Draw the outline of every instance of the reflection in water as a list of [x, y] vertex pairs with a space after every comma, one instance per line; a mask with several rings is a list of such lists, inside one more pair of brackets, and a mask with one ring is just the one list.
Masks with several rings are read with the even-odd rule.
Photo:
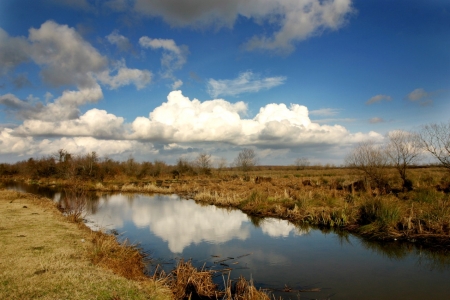
[[229, 211], [212, 206], [199, 208], [194, 201], [181, 200], [177, 195], [152, 197], [137, 195], [130, 199], [130, 195], [115, 195], [107, 201], [101, 200], [99, 205], [103, 207], [94, 215], [89, 216], [88, 219], [105, 226], [111, 226], [117, 229], [121, 229], [125, 222], [132, 222], [138, 228], [146, 227], [157, 236], [166, 241], [171, 252], [176, 253], [182, 253], [184, 248], [192, 244], [197, 244], [203, 241], [207, 241], [211, 243], [223, 243], [234, 238], [243, 240], [249, 237], [249, 223], [245, 214], [236, 210]]
[[[197, 266], [205, 266], [216, 270], [226, 268], [232, 269], [231, 280], [241, 275], [253, 279], [258, 287], [279, 289], [287, 285], [295, 289], [322, 288], [318, 293], [302, 293], [301, 298], [342, 299], [448, 299], [450, 294], [450, 254], [426, 250], [411, 244], [395, 242], [382, 243], [355, 237], [347, 232], [327, 229], [317, 230], [276, 219], [250, 218], [240, 211], [222, 209], [207, 205], [200, 206], [191, 200], [180, 200], [178, 196], [151, 196], [127, 194], [109, 195], [89, 194], [90, 201], [87, 206], [89, 225], [96, 228], [116, 229], [132, 242], [140, 242], [145, 252], [153, 252], [154, 257], [166, 262], [178, 257], [191, 258]], [[67, 197], [65, 190], [57, 191], [33, 187], [34, 191], [26, 190], [26, 186], [21, 186], [22, 191], [35, 192], [47, 196], [62, 205]], [[298, 298], [295, 294], [276, 293], [287, 299]]]
[[272, 218], [266, 218], [261, 222], [259, 227], [261, 227], [262, 232], [272, 237], [288, 237], [292, 233], [297, 235], [301, 235], [309, 232], [309, 229], [305, 229], [297, 228], [291, 223], [285, 220], [276, 219]]

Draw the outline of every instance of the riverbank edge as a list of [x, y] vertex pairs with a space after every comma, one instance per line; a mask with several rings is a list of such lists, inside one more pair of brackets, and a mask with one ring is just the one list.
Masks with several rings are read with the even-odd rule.
[[[285, 205], [279, 202], [262, 201], [264, 205], [256, 207], [249, 198], [240, 198], [232, 200], [226, 194], [219, 197], [212, 192], [213, 187], [205, 186], [193, 189], [173, 188], [165, 186], [158, 186], [157, 182], [144, 184], [123, 182], [117, 183], [103, 183], [59, 181], [55, 185], [55, 182], [32, 182], [41, 186], [52, 187], [77, 188], [93, 192], [122, 193], [167, 194], [176, 194], [185, 199], [192, 199], [199, 203], [218, 206], [217, 207], [238, 209], [252, 217], [261, 218], [271, 217], [286, 220], [296, 225], [330, 229], [337, 229], [369, 239], [377, 241], [396, 241], [410, 243], [423, 247], [440, 251], [449, 251], [450, 243], [450, 234], [437, 234], [430, 232], [419, 233], [406, 230], [397, 230], [391, 226], [379, 227], [373, 227], [358, 223], [358, 212], [346, 208], [314, 207], [306, 213], [291, 205]], [[29, 180], [17, 180], [29, 184]], [[343, 216], [347, 213], [344, 220]]]
[[[134, 279], [126, 278], [116, 270], [108, 268], [108, 264], [99, 260], [95, 262], [93, 258], [103, 251], [117, 252], [118, 247], [127, 248], [127, 255], [142, 260], [142, 255], [136, 247], [118, 244], [114, 238], [101, 232], [94, 232], [82, 223], [70, 222], [66, 216], [65, 218], [50, 199], [30, 194], [4, 190], [0, 188], [0, 199], [2, 219], [0, 223], [0, 236], [2, 251], [0, 279], [0, 299], [20, 299], [29, 298], [52, 299], [159, 299], [173, 299], [172, 292], [167, 288], [145, 275], [142, 269], [131, 277]], [[102, 240], [102, 250], [93, 239]]]

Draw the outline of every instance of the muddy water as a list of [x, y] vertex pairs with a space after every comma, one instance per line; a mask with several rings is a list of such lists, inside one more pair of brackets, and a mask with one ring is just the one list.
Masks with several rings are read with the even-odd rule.
[[[119, 239], [127, 239], [138, 244], [168, 271], [181, 258], [190, 259], [198, 266], [204, 266], [216, 270], [231, 269], [230, 278], [237, 278], [240, 274], [253, 279], [256, 286], [270, 289], [286, 299], [404, 299], [450, 299], [450, 256], [421, 249], [410, 244], [390, 243], [378, 243], [361, 239], [352, 235], [297, 226], [283, 220], [250, 218], [239, 210], [228, 210], [210, 206], [202, 206], [191, 200], [183, 200], [176, 196], [127, 194], [103, 195], [91, 195], [86, 217], [89, 226], [95, 229], [102, 228], [119, 232]], [[29, 187], [16, 185], [11, 188], [43, 194], [57, 201], [62, 201], [65, 193], [44, 189], [31, 191]], [[302, 292], [299, 297], [295, 290], [319, 288], [321, 292]], [[286, 286], [294, 289], [291, 293], [279, 291]], [[219, 283], [224, 281], [221, 275], [216, 278]], [[149, 265], [151, 271], [156, 265]]]

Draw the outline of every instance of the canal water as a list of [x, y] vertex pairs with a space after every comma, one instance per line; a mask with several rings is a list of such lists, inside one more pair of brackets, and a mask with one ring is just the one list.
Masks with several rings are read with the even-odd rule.
[[[175, 195], [108, 194], [91, 194], [89, 203], [86, 207], [86, 224], [95, 230], [101, 229], [119, 233], [118, 239], [136, 243], [155, 260], [148, 267], [150, 272], [158, 265], [169, 271], [179, 259], [191, 259], [194, 265], [220, 271], [215, 279], [220, 284], [227, 278], [235, 279], [241, 275], [253, 279], [255, 286], [271, 290], [277, 296], [281, 296], [285, 299], [450, 299], [450, 255], [423, 249], [412, 244], [404, 244], [397, 242], [379, 243], [341, 232], [319, 230], [293, 224], [283, 220], [252, 218], [238, 210], [224, 209], [209, 205], [201, 205], [192, 200], [185, 200]], [[64, 192], [10, 183], [7, 188], [42, 194], [64, 205]], [[314, 292], [297, 292], [310, 289], [319, 289]], [[282, 292], [287, 286], [293, 292]]]

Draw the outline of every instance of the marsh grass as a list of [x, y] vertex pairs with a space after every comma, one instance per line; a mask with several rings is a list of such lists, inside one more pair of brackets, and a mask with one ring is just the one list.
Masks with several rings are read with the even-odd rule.
[[388, 230], [390, 228], [395, 227], [400, 220], [401, 216], [401, 212], [399, 206], [394, 203], [398, 200], [394, 199], [388, 200], [389, 199], [378, 197], [373, 198], [368, 198], [361, 204], [360, 209], [360, 215], [359, 220], [360, 224], [365, 225], [369, 225], [377, 227], [379, 230], [384, 231]]
[[160, 272], [158, 276], [167, 285], [171, 288], [174, 299], [207, 299], [242, 300], [269, 300], [270, 298], [268, 293], [262, 290], [259, 290], [254, 286], [252, 281], [247, 281], [242, 275], [235, 283], [231, 280], [229, 274], [227, 279], [224, 278], [224, 286], [221, 290], [218, 285], [214, 283], [213, 278], [218, 271], [207, 270], [203, 268], [198, 269], [192, 265], [191, 261], [180, 260], [175, 268], [167, 276], [164, 272]]

